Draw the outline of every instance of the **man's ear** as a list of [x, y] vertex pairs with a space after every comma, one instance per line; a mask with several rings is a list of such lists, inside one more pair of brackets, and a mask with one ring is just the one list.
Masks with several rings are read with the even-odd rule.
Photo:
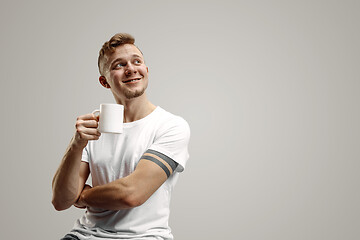
[[149, 72], [148, 66], [147, 68], [146, 66], [147, 72]]
[[105, 77], [104, 76], [100, 76], [99, 79], [100, 84], [104, 87], [106, 88], [110, 88], [110, 86], [107, 81]]

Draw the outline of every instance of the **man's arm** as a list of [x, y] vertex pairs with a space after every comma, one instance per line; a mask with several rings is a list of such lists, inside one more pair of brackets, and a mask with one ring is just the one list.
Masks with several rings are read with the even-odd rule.
[[142, 157], [133, 173], [126, 177], [119, 179], [107, 184], [90, 188], [86, 188], [81, 194], [79, 200], [75, 205], [82, 206], [87, 206], [110, 210], [117, 210], [136, 207], [144, 203], [166, 180], [173, 172], [178, 164], [163, 154], [153, 151], [147, 151]]
[[76, 124], [76, 132], [69, 145], [57, 171], [54, 176], [52, 184], [53, 194], [52, 203], [56, 210], [64, 210], [72, 206], [77, 200], [80, 194], [83, 189], [90, 172], [88, 163], [81, 162], [82, 152], [89, 140], [97, 140], [101, 134], [97, 131], [98, 119], [92, 114], [88, 114], [78, 117]]

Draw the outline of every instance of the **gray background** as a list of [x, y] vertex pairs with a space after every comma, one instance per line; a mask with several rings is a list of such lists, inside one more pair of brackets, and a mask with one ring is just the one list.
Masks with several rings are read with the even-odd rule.
[[100, 46], [116, 32], [129, 32], [135, 36], [137, 45], [143, 50], [150, 72], [149, 98], [153, 103], [185, 118], [191, 126], [190, 160], [176, 187], [172, 200], [171, 225], [176, 239], [244, 239], [251, 240], [360, 239], [359, 176], [360, 98], [359, 41], [360, 1], [112, 1], [2, 1], [0, 6], [1, 58], [1, 166], [0, 178], [1, 198], [0, 239], [58, 239], [70, 230], [75, 220], [84, 211], [73, 208], [63, 212], [56, 212], [51, 205], [51, 180], [74, 130], [75, 119], [78, 115], [90, 112], [104, 102], [114, 102], [111, 93], [98, 84], [97, 57]]

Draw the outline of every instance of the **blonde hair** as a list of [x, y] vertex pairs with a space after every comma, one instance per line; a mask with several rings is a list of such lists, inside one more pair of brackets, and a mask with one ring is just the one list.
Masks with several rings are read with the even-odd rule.
[[[114, 52], [116, 48], [117, 47], [124, 44], [133, 44], [133, 46], [135, 42], [135, 38], [131, 35], [127, 33], [117, 33], [108, 41], [104, 43], [102, 47], [99, 52], [98, 62], [98, 66], [100, 74], [104, 76], [104, 66], [106, 62], [106, 56]], [[141, 53], [140, 49], [139, 50]]]

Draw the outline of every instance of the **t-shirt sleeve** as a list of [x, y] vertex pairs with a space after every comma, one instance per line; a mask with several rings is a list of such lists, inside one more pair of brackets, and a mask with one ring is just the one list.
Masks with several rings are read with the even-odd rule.
[[190, 128], [188, 124], [184, 119], [180, 117], [176, 117], [176, 118], [166, 122], [162, 127], [160, 131], [159, 135], [154, 142], [149, 148], [150, 149], [157, 151], [165, 155], [173, 160], [179, 164], [175, 170], [175, 171], [180, 172], [184, 171], [186, 163], [189, 157], [188, 148], [190, 137]]
[[89, 156], [88, 145], [83, 149], [81, 161], [89, 163]]

